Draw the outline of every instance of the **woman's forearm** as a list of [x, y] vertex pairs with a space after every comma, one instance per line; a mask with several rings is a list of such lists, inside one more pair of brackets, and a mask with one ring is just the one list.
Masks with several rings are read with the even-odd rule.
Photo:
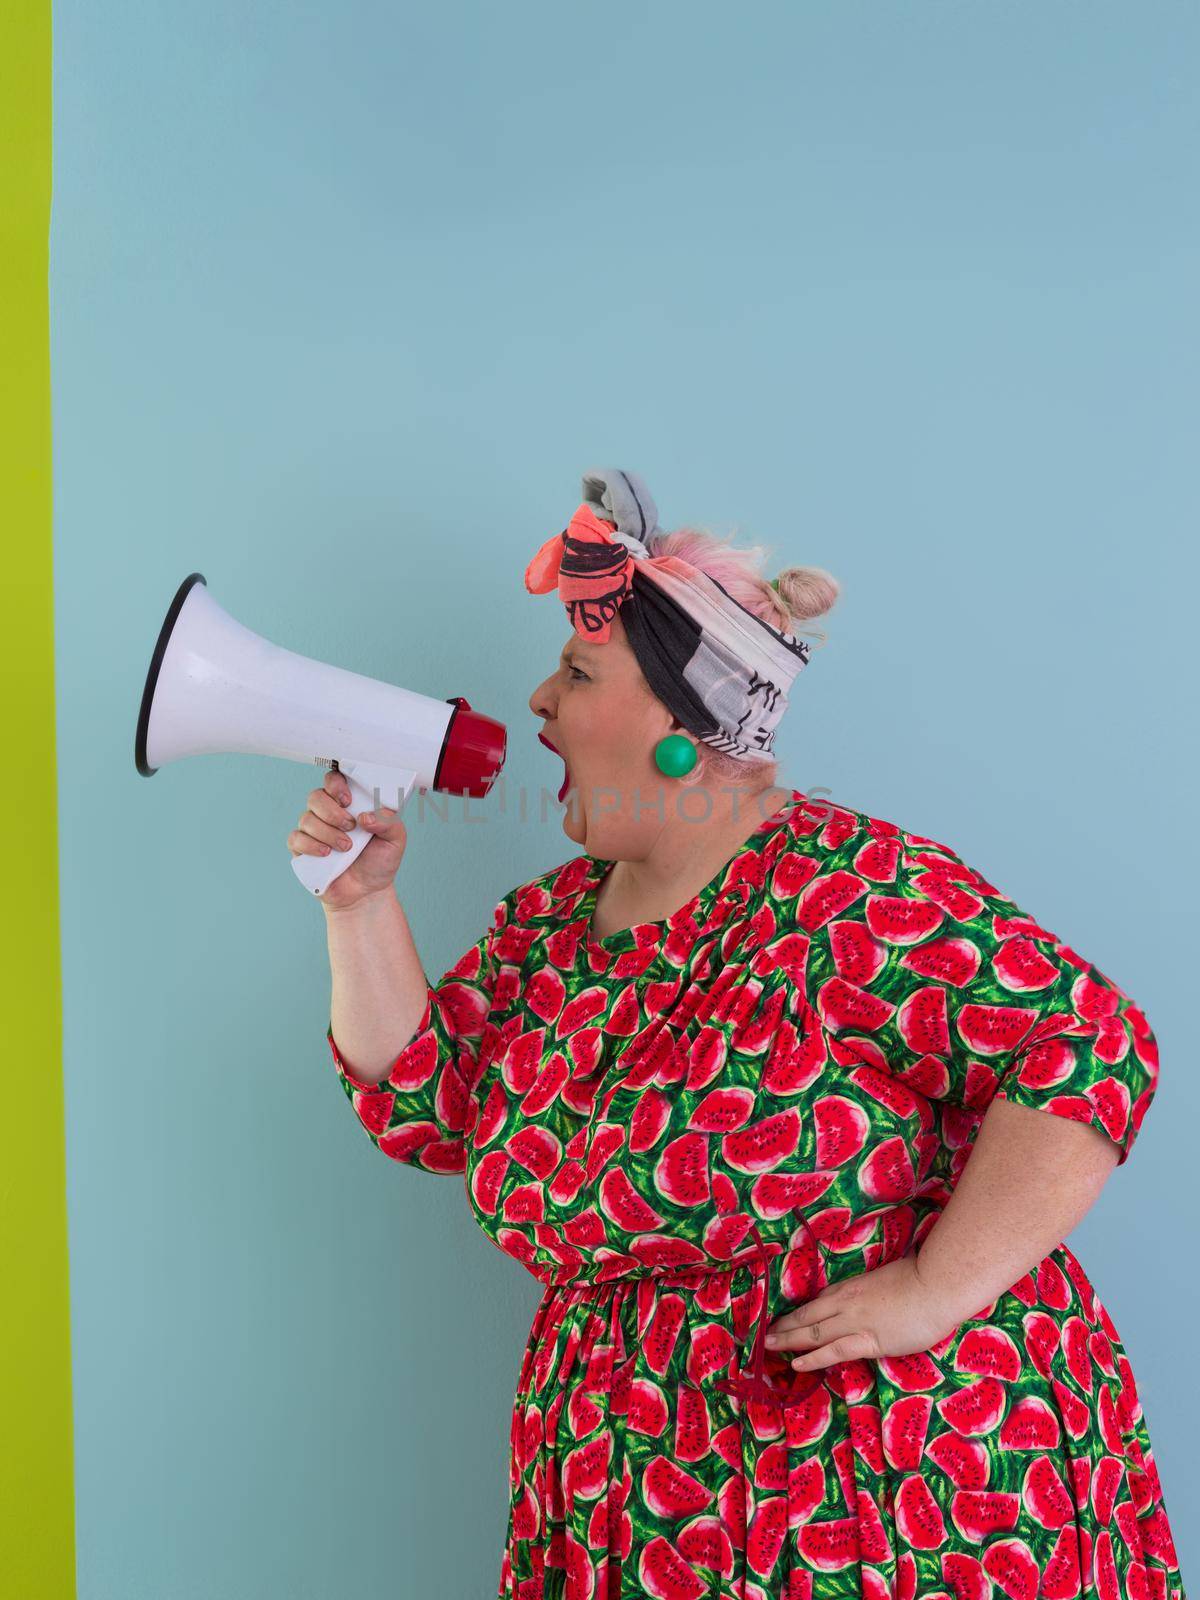
[[428, 983], [403, 908], [393, 890], [387, 890], [342, 911], [325, 908], [332, 983], [330, 1028], [344, 1063], [357, 1078], [377, 1082], [383, 1078], [401, 1050], [412, 1040], [426, 1001]]
[[953, 1324], [976, 1313], [1023, 1276], [1068, 1235], [1092, 1206], [1119, 1157], [1117, 1147], [1093, 1126], [1076, 1123], [1051, 1113], [996, 1098], [988, 1107], [951, 1198], [917, 1251], [917, 1273], [944, 1305]]

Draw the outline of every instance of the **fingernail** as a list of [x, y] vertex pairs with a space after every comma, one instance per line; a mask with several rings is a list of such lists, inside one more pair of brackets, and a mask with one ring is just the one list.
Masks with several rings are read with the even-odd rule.
[[371, 825], [376, 821], [374, 813], [370, 812], [365, 812], [360, 814], [360, 822], [367, 826]]
[[765, 1338], [765, 1344], [768, 1346], [773, 1347], [777, 1345], [779, 1341], [778, 1336], [773, 1333], [768, 1333]]

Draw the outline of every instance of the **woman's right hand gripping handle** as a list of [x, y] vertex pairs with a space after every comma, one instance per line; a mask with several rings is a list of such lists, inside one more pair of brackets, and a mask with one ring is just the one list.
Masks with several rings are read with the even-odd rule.
[[320, 899], [328, 911], [349, 910], [373, 895], [389, 892], [405, 851], [407, 836], [404, 822], [396, 812], [383, 807], [378, 814], [362, 813], [356, 818], [347, 807], [351, 799], [350, 787], [344, 775], [332, 768], [326, 772], [323, 786], [309, 791], [308, 806], [287, 838], [289, 853], [324, 856], [349, 846], [348, 834], [357, 822], [373, 834], [352, 865], [329, 884]]

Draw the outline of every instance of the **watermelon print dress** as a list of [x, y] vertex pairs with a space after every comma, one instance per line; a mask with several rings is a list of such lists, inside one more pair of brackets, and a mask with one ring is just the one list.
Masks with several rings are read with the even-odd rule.
[[510, 1504], [499, 1582], [500, 1600], [933, 1600], [1185, 1599], [1176, 1551], [1133, 1372], [1114, 1323], [1065, 1242], [926, 1352], [797, 1372], [761, 1343], [768, 1323], [830, 1285], [915, 1250], [951, 1195], [987, 1106], [998, 1096], [1103, 1130], [1126, 1161], [1157, 1085], [1156, 1041], [1144, 1014], [1126, 993], [939, 842], [795, 790], [707, 886], [669, 918], [594, 939], [590, 914], [609, 862], [581, 854], [504, 896], [486, 932], [429, 993], [417, 1031], [379, 1086], [357, 1082], [327, 1031], [339, 1078], [366, 1133], [387, 1157], [434, 1174], [462, 1174], [468, 1203], [486, 1235], [545, 1285], [519, 1370], [510, 1441]]

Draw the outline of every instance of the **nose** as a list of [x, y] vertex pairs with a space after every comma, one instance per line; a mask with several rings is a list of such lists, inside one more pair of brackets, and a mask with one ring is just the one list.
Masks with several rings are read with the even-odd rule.
[[546, 720], [552, 720], [556, 711], [557, 698], [554, 686], [554, 679], [552, 675], [541, 682], [530, 695], [528, 703], [533, 714]]

